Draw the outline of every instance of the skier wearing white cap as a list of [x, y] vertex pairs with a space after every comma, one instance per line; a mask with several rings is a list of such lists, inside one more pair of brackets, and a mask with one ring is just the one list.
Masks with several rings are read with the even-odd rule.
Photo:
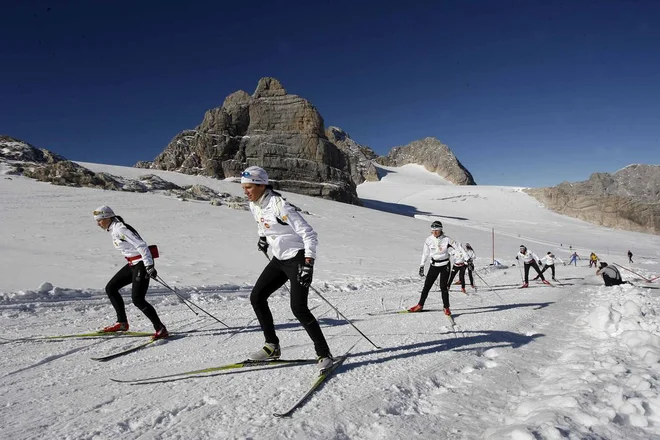
[[539, 257], [534, 253], [528, 250], [525, 245], [521, 245], [516, 260], [522, 261], [524, 264], [524, 282], [521, 288], [528, 288], [529, 274], [530, 267], [533, 267], [538, 274], [544, 284], [550, 284], [543, 276], [538, 264], [537, 261], [540, 261]]
[[108, 206], [102, 206], [94, 210], [93, 214], [98, 226], [111, 233], [113, 244], [123, 255], [127, 262], [114, 276], [107, 284], [105, 290], [117, 314], [117, 322], [101, 330], [105, 332], [127, 331], [129, 327], [124, 302], [119, 292], [120, 288], [132, 284], [132, 303], [139, 308], [152, 323], [156, 332], [151, 338], [158, 339], [169, 337], [167, 329], [160, 320], [156, 310], [145, 300], [150, 278], [156, 278], [157, 272], [154, 266], [153, 256], [149, 247], [136, 230], [129, 225]]
[[430, 259], [431, 261], [419, 302], [408, 310], [410, 312], [420, 312], [422, 311], [429, 292], [436, 279], [440, 276], [440, 283], [444, 312], [447, 316], [451, 316], [449, 297], [448, 283], [450, 275], [450, 258], [449, 251], [452, 247], [455, 252], [467, 261], [467, 254], [462, 245], [451, 238], [443, 234], [443, 227], [441, 221], [434, 221], [431, 225], [431, 235], [424, 241], [421, 263], [419, 270], [419, 275], [423, 277], [426, 262]]
[[272, 257], [255, 284], [250, 296], [250, 300], [265, 337], [265, 344], [249, 358], [254, 360], [277, 359], [281, 354], [278, 338], [276, 334], [272, 315], [268, 305], [268, 297], [290, 280], [290, 300], [291, 310], [313, 341], [317, 358], [317, 366], [321, 371], [332, 365], [333, 359], [328, 345], [318, 322], [308, 308], [308, 297], [313, 275], [313, 267], [316, 256], [317, 234], [304, 218], [269, 185], [268, 175], [264, 169], [256, 166], [250, 166], [241, 175], [241, 184], [249, 202], [249, 207], [257, 223], [258, 241], [258, 249], [266, 254], [269, 247], [272, 252]]

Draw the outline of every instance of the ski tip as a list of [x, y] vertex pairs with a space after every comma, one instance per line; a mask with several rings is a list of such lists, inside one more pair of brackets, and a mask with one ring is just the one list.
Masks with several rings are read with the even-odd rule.
[[291, 413], [283, 413], [285, 414], [279, 413], [273, 413], [273, 416], [279, 418], [285, 418], [290, 417]]

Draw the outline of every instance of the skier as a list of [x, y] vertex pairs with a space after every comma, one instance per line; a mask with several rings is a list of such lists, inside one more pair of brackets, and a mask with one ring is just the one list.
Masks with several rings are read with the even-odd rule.
[[443, 227], [441, 221], [434, 221], [431, 225], [431, 235], [424, 241], [421, 263], [419, 270], [420, 277], [424, 277], [425, 265], [430, 256], [430, 266], [425, 281], [421, 296], [418, 304], [410, 308], [408, 312], [421, 312], [423, 308], [429, 292], [436, 279], [440, 276], [440, 285], [444, 311], [447, 316], [451, 316], [449, 300], [448, 282], [450, 273], [449, 248], [455, 249], [458, 253], [462, 253], [464, 259], [467, 259], [466, 252], [460, 244], [451, 238], [443, 234]]
[[93, 211], [94, 218], [98, 226], [111, 233], [114, 246], [122, 253], [128, 263], [118, 271], [106, 286], [105, 290], [117, 314], [117, 322], [102, 329], [103, 332], [112, 332], [127, 331], [129, 327], [124, 302], [119, 292], [120, 288], [132, 284], [132, 302], [152, 322], [155, 332], [151, 339], [160, 339], [169, 337], [167, 329], [161, 321], [155, 309], [145, 299], [149, 284], [150, 278], [157, 278], [157, 273], [151, 251], [146, 243], [135, 229], [124, 221], [121, 217], [116, 215], [110, 207], [102, 206]]
[[605, 286], [613, 286], [622, 284], [627, 283], [622, 280], [621, 275], [617, 268], [613, 266], [609, 266], [606, 262], [601, 261], [599, 265], [599, 269], [597, 270], [596, 275], [601, 275], [603, 278]]
[[575, 266], [577, 266], [577, 260], [580, 259], [580, 258], [577, 253], [578, 252], [573, 252], [572, 256], [571, 254], [571, 260], [570, 258], [569, 265], [570, 265], [573, 263], [575, 263]]
[[590, 255], [589, 267], [597, 267], [598, 259], [597, 255], [593, 252]]
[[[552, 252], [547, 252], [546, 256], [539, 260], [543, 263], [543, 267], [540, 274], [542, 274], [549, 268], [551, 269], [552, 277], [552, 281], [557, 281], [555, 275], [556, 277], [555, 268], [555, 261], [557, 260], [563, 264], [566, 265], [560, 258], [555, 256]], [[537, 280], [541, 275], [537, 275], [533, 280]]]
[[633, 258], [633, 253], [630, 251], [632, 250], [628, 250], [627, 255], [629, 259], [629, 263], [633, 263], [632, 256]]
[[538, 274], [544, 284], [550, 284], [544, 277], [541, 272], [538, 265], [537, 261], [539, 260], [538, 256], [534, 253], [530, 251], [523, 244], [520, 247], [519, 253], [516, 257], [516, 259], [524, 263], [524, 282], [521, 288], [528, 288], [528, 282], [529, 270], [532, 266]]
[[468, 258], [467, 263], [467, 271], [470, 282], [471, 288], [476, 289], [473, 276], [473, 272], [475, 271], [474, 262], [476, 258], [476, 254], [472, 247], [469, 243], [465, 243], [465, 250], [466, 248]]
[[454, 279], [457, 273], [459, 274], [459, 282], [461, 286], [461, 292], [467, 294], [465, 287], [465, 273], [468, 265], [467, 258], [467, 250], [464, 256], [462, 252], [454, 250], [453, 249], [450, 253], [453, 258], [453, 263], [447, 287], [449, 290]]
[[290, 303], [292, 312], [301, 324], [313, 342], [317, 356], [317, 367], [322, 371], [332, 365], [333, 359], [328, 345], [318, 322], [308, 308], [308, 297], [313, 275], [313, 270], [316, 254], [317, 234], [304, 218], [269, 185], [267, 172], [260, 167], [250, 166], [241, 175], [241, 185], [249, 201], [249, 208], [257, 223], [257, 230], [259, 238], [257, 248], [265, 254], [270, 246], [273, 255], [252, 289], [250, 300], [265, 337], [264, 346], [248, 357], [253, 360], [278, 359], [281, 355], [279, 340], [276, 334], [272, 315], [268, 305], [268, 297], [285, 284], [288, 278], [290, 282]]

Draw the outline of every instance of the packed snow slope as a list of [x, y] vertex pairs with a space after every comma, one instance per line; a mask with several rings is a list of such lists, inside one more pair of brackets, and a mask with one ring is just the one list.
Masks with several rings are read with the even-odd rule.
[[[310, 292], [310, 304], [337, 356], [359, 341], [346, 362], [308, 402], [289, 419], [274, 418], [272, 413], [286, 409], [309, 387], [316, 373], [312, 365], [229, 371], [161, 383], [134, 385], [110, 381], [176, 373], [241, 361], [264, 341], [248, 299], [250, 290], [267, 261], [256, 249], [256, 225], [248, 212], [197, 202], [177, 200], [164, 193], [140, 194], [54, 186], [15, 176], [0, 175], [0, 307], [2, 356], [0, 360], [0, 438], [21, 439], [213, 438], [296, 439], [304, 438], [397, 439], [406, 437], [436, 439], [637, 439], [660, 438], [660, 399], [657, 392], [660, 369], [660, 328], [658, 282], [643, 282], [660, 274], [660, 237], [603, 228], [549, 212], [516, 187], [453, 186], [418, 166], [385, 169], [383, 181], [358, 186], [364, 208], [291, 194], [284, 195], [307, 213], [306, 218], [320, 235], [313, 287], [381, 348], [375, 348], [316, 294]], [[24, 338], [86, 332], [114, 322], [114, 312], [104, 292], [104, 285], [125, 262], [112, 246], [108, 234], [97, 227], [90, 212], [103, 203], [110, 206], [161, 251], [156, 266], [165, 281], [230, 328], [201, 312], [196, 316], [172, 293], [153, 281], [148, 297], [174, 336], [136, 352], [104, 363], [90, 359], [141, 343], [145, 338], [30, 340]], [[477, 252], [477, 290], [468, 288], [468, 296], [452, 285], [451, 302], [456, 328], [442, 315], [439, 291], [432, 289], [424, 314], [385, 314], [416, 304], [423, 281], [417, 274], [422, 246], [432, 220], [442, 220], [446, 234], [459, 241], [470, 242]], [[576, 266], [557, 265], [557, 282], [551, 287], [534, 283], [526, 290], [517, 289], [522, 279], [514, 258], [521, 243], [541, 256], [550, 250], [566, 262], [571, 248], [583, 257]], [[289, 310], [287, 290], [282, 288], [269, 299], [285, 358], [313, 358], [312, 344]], [[239, 183], [173, 173], [84, 163], [90, 169], [132, 178], [150, 172], [180, 185], [196, 183], [241, 196]], [[636, 284], [605, 288], [585, 260], [593, 250], [605, 261], [625, 265], [624, 278]], [[124, 294], [132, 331], [151, 331], [149, 322], [130, 302], [130, 293]], [[630, 248], [635, 255], [631, 265], [624, 255]], [[504, 266], [491, 266], [493, 256]]]

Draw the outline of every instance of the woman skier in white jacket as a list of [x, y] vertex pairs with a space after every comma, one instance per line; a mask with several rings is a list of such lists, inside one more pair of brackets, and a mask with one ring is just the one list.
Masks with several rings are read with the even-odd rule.
[[258, 241], [258, 249], [265, 253], [270, 248], [273, 256], [259, 277], [250, 295], [250, 300], [265, 337], [264, 346], [249, 357], [254, 360], [277, 359], [281, 354], [278, 338], [276, 334], [272, 315], [267, 302], [270, 295], [284, 285], [286, 281], [290, 280], [290, 300], [291, 310], [313, 341], [317, 357], [317, 366], [321, 371], [332, 365], [333, 361], [328, 345], [318, 322], [308, 308], [308, 297], [313, 275], [313, 267], [316, 256], [317, 234], [301, 215], [268, 184], [268, 176], [265, 170], [256, 166], [251, 166], [241, 174], [241, 183], [245, 194], [250, 202], [249, 207], [257, 223]]
[[120, 288], [132, 284], [132, 302], [151, 321], [156, 332], [151, 338], [158, 339], [169, 337], [167, 329], [160, 320], [156, 310], [145, 300], [150, 278], [156, 278], [157, 272], [154, 266], [154, 261], [149, 247], [134, 228], [124, 222], [123, 218], [116, 215], [110, 207], [102, 206], [94, 210], [93, 214], [98, 226], [105, 230], [110, 232], [114, 246], [119, 250], [127, 261], [126, 265], [121, 268], [107, 284], [105, 290], [117, 314], [117, 323], [106, 327], [101, 331], [108, 332], [128, 331], [129, 327], [124, 302], [119, 292]]

